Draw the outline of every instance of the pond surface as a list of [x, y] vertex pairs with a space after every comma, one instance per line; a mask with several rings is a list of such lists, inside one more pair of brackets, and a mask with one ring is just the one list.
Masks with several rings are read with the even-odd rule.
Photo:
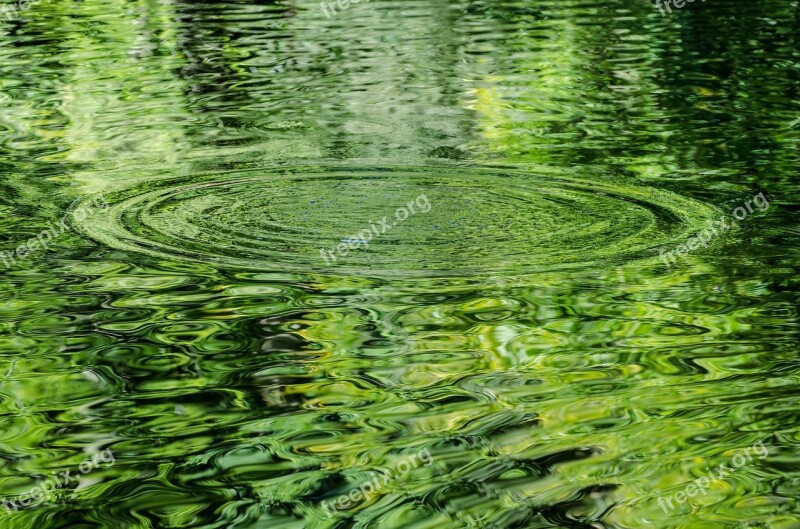
[[272, 2], [43, 1], [0, 13], [0, 515], [2, 529], [643, 528], [800, 528], [799, 297], [800, 7], [784, 0], [707, 0], [662, 13], [648, 0], [484, 2], [371, 0], [340, 6], [308, 0]]

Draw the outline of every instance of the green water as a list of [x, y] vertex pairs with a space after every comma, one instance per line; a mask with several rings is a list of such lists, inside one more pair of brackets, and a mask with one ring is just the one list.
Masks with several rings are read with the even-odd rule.
[[[0, 529], [102, 528], [305, 529], [608, 528], [800, 528], [799, 324], [800, 6], [787, 0], [711, 0], [689, 4], [665, 16], [648, 0], [361, 1], [328, 17], [316, 1], [250, 2], [42, 1], [15, 15], [0, 11], [0, 474], [0, 502], [27, 499], [18, 509], [0, 506]], [[73, 479], [52, 487], [53, 475], [72, 470]], [[32, 499], [30, 492], [47, 483], [55, 490]], [[701, 494], [686, 488], [706, 478]]]

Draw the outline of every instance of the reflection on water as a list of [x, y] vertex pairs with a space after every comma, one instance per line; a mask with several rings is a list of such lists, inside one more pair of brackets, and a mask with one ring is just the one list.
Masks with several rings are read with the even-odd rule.
[[[774, 0], [695, 2], [664, 17], [651, 2], [558, 0], [520, 3], [362, 1], [327, 17], [317, 2], [85, 2], [38, 2], [18, 17], [0, 17], [0, 251], [11, 252], [65, 217], [74, 219], [53, 243], [10, 268], [0, 265], [0, 500], [17, 497], [104, 449], [114, 452], [115, 465], [100, 467], [61, 488], [53, 499], [15, 511], [0, 506], [1, 528], [267, 528], [800, 527], [797, 304], [800, 11], [795, 3]], [[669, 267], [659, 258], [762, 191], [771, 205]], [[363, 244], [352, 238], [424, 193], [431, 205]], [[393, 478], [346, 508], [325, 509], [388, 470]], [[686, 487], [722, 464], [737, 469], [690, 497]], [[100, 193], [109, 203], [80, 222], [70, 215]], [[735, 457], [760, 442], [768, 454], [737, 466]], [[353, 243], [357, 248], [327, 264], [319, 251]], [[431, 462], [397, 468], [424, 452]]]

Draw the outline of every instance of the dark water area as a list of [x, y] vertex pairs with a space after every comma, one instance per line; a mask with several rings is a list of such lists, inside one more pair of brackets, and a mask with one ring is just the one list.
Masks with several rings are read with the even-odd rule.
[[661, 11], [649, 0], [455, 1], [268, 2], [43, 0], [0, 9], [0, 529], [644, 528], [800, 528], [799, 322], [800, 4], [785, 0], [709, 0]]

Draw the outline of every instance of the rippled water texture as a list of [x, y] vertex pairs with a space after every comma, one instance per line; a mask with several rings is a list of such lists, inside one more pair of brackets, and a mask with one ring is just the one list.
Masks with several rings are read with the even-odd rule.
[[245, 529], [800, 528], [800, 428], [798, 424], [798, 177], [800, 146], [800, 10], [796, 2], [723, 0], [687, 3], [664, 16], [649, 0], [498, 2], [364, 1], [331, 11], [313, 0], [256, 3], [44, 0], [0, 12], [0, 510], [0, 529]]
[[[334, 265], [333, 271], [368, 276], [408, 276], [434, 273], [449, 278], [487, 273], [504, 274], [532, 270], [545, 271], [566, 266], [596, 268], [648, 256], [662, 245], [682, 243], [713, 220], [714, 209], [676, 194], [627, 181], [605, 182], [496, 170], [422, 168], [377, 169], [353, 168], [326, 170], [307, 168], [271, 172], [262, 170], [177, 181], [157, 180], [150, 187], [139, 182], [134, 188], [108, 194], [109, 208], [78, 224], [92, 237], [109, 246], [166, 257], [208, 262], [228, 268], [305, 271]], [[352, 249], [330, 252], [341, 240], [357, 242]]]

